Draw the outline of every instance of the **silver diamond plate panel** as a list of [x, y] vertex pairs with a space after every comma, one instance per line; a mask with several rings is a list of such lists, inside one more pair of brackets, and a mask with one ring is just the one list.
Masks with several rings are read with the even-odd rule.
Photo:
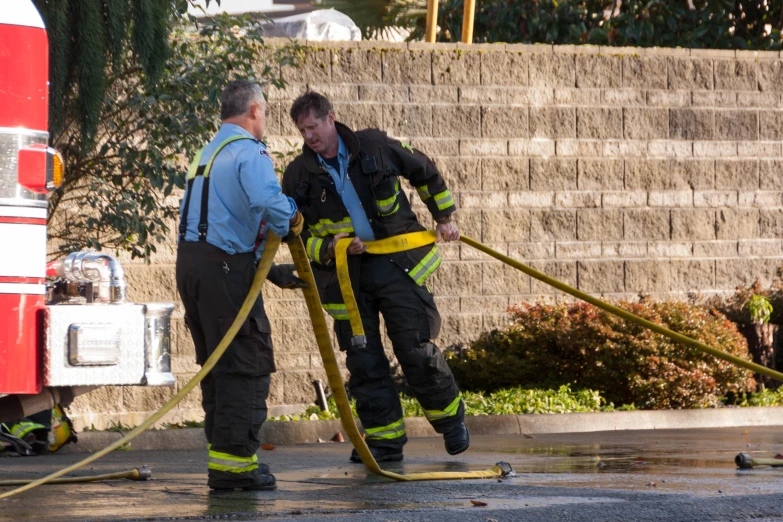
[[[46, 306], [44, 324], [45, 334], [44, 367], [45, 386], [114, 385], [136, 385], [144, 383], [145, 365], [145, 306], [136, 304], [85, 304], [73, 305], [64, 304]], [[117, 364], [102, 366], [72, 366], [69, 361], [69, 328], [75, 324], [86, 326], [90, 325], [120, 328], [120, 352]]]

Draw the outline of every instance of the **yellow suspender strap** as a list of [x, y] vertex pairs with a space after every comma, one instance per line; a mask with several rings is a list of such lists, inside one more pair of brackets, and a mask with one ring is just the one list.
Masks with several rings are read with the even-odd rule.
[[[366, 344], [366, 338], [356, 300], [352, 287], [349, 274], [347, 259], [347, 249], [353, 238], [344, 238], [339, 240], [335, 246], [335, 260], [338, 280], [349, 318], [353, 335], [352, 345], [362, 349]], [[366, 252], [372, 254], [390, 254], [410, 250], [436, 242], [436, 233], [432, 231], [422, 231], [395, 236], [386, 239], [364, 242], [367, 248]]]

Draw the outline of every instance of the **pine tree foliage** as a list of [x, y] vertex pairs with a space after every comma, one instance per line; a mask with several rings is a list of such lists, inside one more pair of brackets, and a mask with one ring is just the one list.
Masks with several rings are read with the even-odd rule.
[[89, 146], [95, 137], [103, 98], [112, 80], [107, 75], [119, 72], [128, 46], [132, 53], [132, 59], [145, 72], [145, 81], [151, 85], [159, 80], [170, 52], [168, 40], [176, 14], [181, 13], [187, 5], [181, 0], [33, 0], [44, 20], [48, 31], [50, 56], [50, 132], [54, 138], [72, 123], [80, 126], [84, 147]]

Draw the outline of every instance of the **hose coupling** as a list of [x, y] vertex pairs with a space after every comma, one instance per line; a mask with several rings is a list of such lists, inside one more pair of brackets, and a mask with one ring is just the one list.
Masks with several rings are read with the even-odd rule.
[[138, 473], [138, 478], [135, 480], [142, 481], [150, 480], [152, 477], [151, 469], [148, 465], [144, 465], [139, 468], [135, 468]]
[[351, 345], [354, 347], [361, 349], [361, 348], [365, 348], [367, 343], [366, 339], [366, 335], [357, 335], [352, 337], [351, 341]]
[[517, 476], [512, 467], [509, 463], [502, 461], [495, 464], [500, 469], [502, 473], [501, 478], [513, 477]]
[[735, 464], [741, 469], [753, 469], [753, 460], [750, 454], [744, 453], [739, 453], [735, 458]]

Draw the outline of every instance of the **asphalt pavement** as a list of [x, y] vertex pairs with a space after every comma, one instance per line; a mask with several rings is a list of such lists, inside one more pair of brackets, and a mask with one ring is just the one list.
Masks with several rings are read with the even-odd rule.
[[[117, 451], [75, 474], [107, 473], [145, 465], [152, 467], [153, 480], [142, 482], [127, 481], [70, 485], [47, 485], [0, 502], [0, 521], [107, 521], [210, 520], [449, 521], [641, 521], [762, 521], [783, 520], [783, 468], [736, 469], [733, 458], [741, 451], [768, 459], [783, 451], [783, 427], [626, 431], [550, 435], [476, 436], [468, 453], [454, 457], [448, 456], [437, 438], [417, 438], [408, 442], [405, 461], [383, 466], [398, 473], [487, 469], [500, 460], [511, 463], [518, 477], [503, 479], [396, 483], [367, 473], [363, 466], [349, 463], [350, 443], [279, 446], [259, 453], [260, 459], [268, 463], [279, 480], [277, 492], [211, 492], [206, 485], [206, 451], [143, 451], [135, 450]], [[80, 460], [85, 454], [57, 454], [44, 457], [8, 457], [0, 459], [0, 479], [37, 478]]]

